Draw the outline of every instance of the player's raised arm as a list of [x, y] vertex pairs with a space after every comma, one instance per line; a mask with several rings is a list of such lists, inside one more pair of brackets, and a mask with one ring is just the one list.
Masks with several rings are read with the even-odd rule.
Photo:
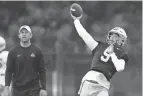
[[82, 39], [83, 39], [86, 44], [90, 49], [92, 51], [98, 44], [98, 42], [94, 40], [92, 36], [88, 33], [84, 27], [83, 27], [78, 19], [77, 18], [74, 22], [75, 27], [77, 31], [77, 32]]
[[83, 12], [81, 6], [75, 3], [73, 4], [72, 5], [70, 10], [71, 16], [74, 20], [74, 24], [78, 34], [79, 34], [79, 35], [90, 49], [92, 52], [93, 48], [94, 50], [95, 48], [98, 44], [98, 42], [93, 39], [93, 38], [86, 30], [82, 25], [80, 22], [80, 18], [82, 17]]

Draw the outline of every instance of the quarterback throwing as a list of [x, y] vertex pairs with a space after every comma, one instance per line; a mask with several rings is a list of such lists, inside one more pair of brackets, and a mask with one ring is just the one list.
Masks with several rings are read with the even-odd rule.
[[80, 18], [75, 16], [71, 11], [71, 16], [74, 20], [74, 25], [76, 29], [78, 34], [89, 48], [92, 52], [92, 61], [90, 71], [86, 73], [81, 82], [81, 85], [78, 94], [81, 96], [109, 96], [108, 91], [110, 87], [110, 80], [115, 73], [118, 72], [123, 71], [126, 63], [128, 62], [128, 56], [123, 47], [126, 43], [127, 37], [127, 35], [124, 29], [120, 27], [116, 27], [110, 30], [107, 35], [106, 42], [96, 41], [86, 30], [82, 25], [80, 22]]

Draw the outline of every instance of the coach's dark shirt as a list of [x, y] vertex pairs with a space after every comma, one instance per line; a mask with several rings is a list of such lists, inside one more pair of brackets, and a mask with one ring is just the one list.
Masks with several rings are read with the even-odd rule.
[[11, 49], [8, 56], [7, 66], [6, 71], [5, 82], [5, 86], [9, 86], [12, 79], [12, 86], [15, 87], [29, 86], [33, 84], [38, 84], [40, 79], [40, 81], [42, 89], [45, 89], [46, 83], [46, 70], [44, 66], [44, 61], [43, 54], [40, 48], [39, 48], [33, 44], [29, 45], [31, 46], [25, 48], [20, 45], [17, 46]]

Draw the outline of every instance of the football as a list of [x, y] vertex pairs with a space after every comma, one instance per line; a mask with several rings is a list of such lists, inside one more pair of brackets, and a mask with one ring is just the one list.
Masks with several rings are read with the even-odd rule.
[[71, 16], [73, 16], [77, 18], [81, 18], [83, 14], [83, 12], [82, 8], [79, 4], [75, 3], [73, 3], [70, 8], [70, 12]]

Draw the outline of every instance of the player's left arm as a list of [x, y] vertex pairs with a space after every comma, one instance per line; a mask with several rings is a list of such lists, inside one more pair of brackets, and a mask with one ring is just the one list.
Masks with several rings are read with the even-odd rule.
[[39, 74], [41, 86], [43, 90], [46, 90], [46, 70], [44, 62], [44, 58], [43, 53], [40, 49], [39, 56], [40, 61], [39, 65], [40, 63], [39, 68]]
[[116, 54], [114, 52], [110, 55], [111, 57], [111, 59], [115, 67], [118, 72], [121, 71], [123, 71], [125, 67], [125, 65], [128, 61], [128, 57], [127, 54], [125, 54], [120, 58], [118, 58]]

